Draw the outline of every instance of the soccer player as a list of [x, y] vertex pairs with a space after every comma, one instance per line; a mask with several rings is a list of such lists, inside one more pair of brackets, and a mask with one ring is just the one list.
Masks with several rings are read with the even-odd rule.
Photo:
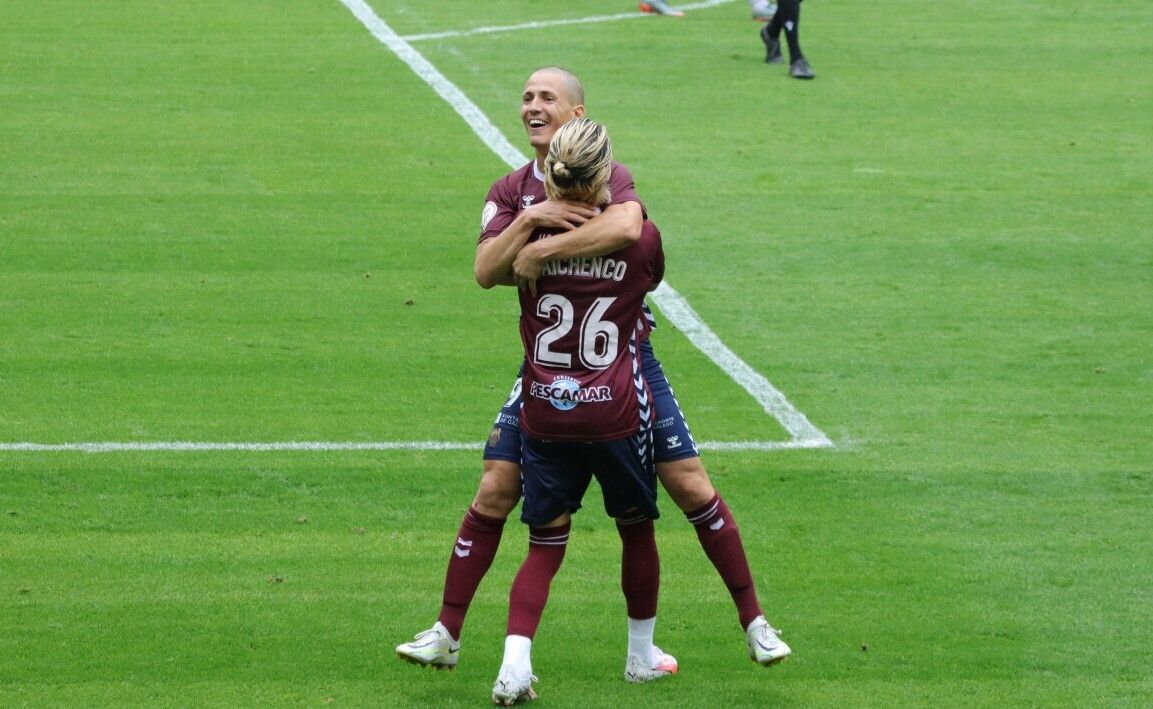
[[[482, 214], [482, 227], [476, 254], [475, 277], [486, 288], [507, 282], [510, 262], [514, 277], [531, 289], [548, 261], [605, 255], [639, 240], [646, 214], [627, 168], [615, 162], [610, 177], [611, 202], [598, 213], [582, 205], [545, 198], [543, 168], [550, 140], [560, 125], [585, 114], [584, 90], [578, 78], [562, 68], [548, 67], [535, 71], [526, 82], [521, 98], [521, 118], [536, 159], [495, 182], [489, 191]], [[640, 341], [642, 374], [652, 392], [655, 412], [654, 437], [656, 469], [662, 485], [695, 528], [700, 543], [732, 596], [752, 659], [765, 666], [779, 661], [791, 652], [763, 616], [737, 524], [705, 470], [684, 417], [647, 337]], [[497, 553], [505, 520], [520, 500], [520, 435], [521, 381], [519, 377], [495, 422], [485, 447], [481, 479], [475, 496], [460, 525], [448, 563], [438, 622], [395, 650], [403, 660], [439, 668], [452, 668], [458, 663], [460, 635], [470, 603]], [[642, 562], [622, 557], [622, 587], [645, 580]], [[548, 239], [526, 243], [537, 228], [570, 229]], [[637, 525], [617, 526], [621, 536], [645, 534]]]
[[[548, 597], [550, 585], [562, 562], [569, 537], [571, 515], [577, 511], [592, 477], [600, 483], [606, 512], [620, 525], [643, 524], [647, 533], [641, 543], [655, 550], [651, 521], [658, 517], [653, 461], [651, 393], [640, 374], [639, 335], [648, 329], [643, 310], [645, 294], [659, 284], [665, 268], [658, 229], [646, 220], [639, 241], [603, 257], [555, 260], [547, 264], [534, 289], [520, 288], [520, 334], [525, 353], [521, 418], [523, 501], [521, 520], [529, 525], [529, 551], [511, 587], [504, 657], [493, 691], [494, 703], [507, 704], [534, 697], [531, 645]], [[592, 209], [609, 203], [609, 178], [613, 168], [611, 145], [603, 125], [579, 117], [566, 123], [553, 135], [544, 168], [546, 196], [551, 200], [583, 204]], [[659, 562], [652, 568], [651, 581], [625, 589], [630, 623], [630, 664], [637, 664], [642, 671], [665, 660], [673, 673], [677, 664], [652, 645], [659, 581]], [[557, 230], [538, 229], [531, 239], [549, 239]]]
[[784, 30], [789, 50], [790, 66], [790, 77], [805, 80], [813, 79], [815, 75], [800, 46], [799, 39], [800, 0], [779, 0], [776, 12], [765, 26], [760, 29], [760, 36], [766, 48], [766, 63], [779, 64], [783, 62], [780, 40], [780, 32]]

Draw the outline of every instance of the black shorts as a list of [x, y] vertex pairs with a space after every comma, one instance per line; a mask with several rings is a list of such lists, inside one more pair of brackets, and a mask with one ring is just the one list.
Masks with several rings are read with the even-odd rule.
[[525, 436], [522, 440], [521, 473], [524, 497], [521, 512], [521, 521], [527, 524], [543, 525], [566, 513], [573, 513], [580, 509], [583, 498], [592, 478], [596, 477], [601, 488], [606, 514], [616, 518], [641, 514], [652, 519], [660, 517], [656, 502], [656, 480], [649, 449], [650, 437], [644, 436], [590, 443], [582, 442], [543, 441]]

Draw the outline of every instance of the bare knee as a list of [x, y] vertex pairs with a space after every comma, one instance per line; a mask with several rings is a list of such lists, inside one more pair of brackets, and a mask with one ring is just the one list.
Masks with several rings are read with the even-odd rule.
[[693, 457], [684, 459], [656, 464], [658, 477], [668, 494], [683, 512], [689, 512], [698, 509], [712, 499], [716, 493], [700, 458]]
[[482, 477], [472, 506], [480, 513], [491, 517], [504, 518], [510, 514], [519, 501], [521, 495], [520, 468], [516, 463], [500, 460], [485, 460]]

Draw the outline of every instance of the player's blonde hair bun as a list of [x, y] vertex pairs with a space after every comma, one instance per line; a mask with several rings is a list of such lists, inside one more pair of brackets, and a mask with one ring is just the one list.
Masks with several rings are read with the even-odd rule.
[[586, 118], [576, 118], [562, 125], [551, 139], [544, 166], [546, 195], [551, 199], [560, 199], [587, 203], [597, 207], [607, 205], [611, 199], [611, 192], [608, 185], [612, 167], [612, 155], [611, 142], [603, 125]]

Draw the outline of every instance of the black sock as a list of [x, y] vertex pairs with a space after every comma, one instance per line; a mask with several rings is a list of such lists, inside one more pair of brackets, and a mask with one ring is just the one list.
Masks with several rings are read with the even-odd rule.
[[769, 25], [768, 34], [774, 39], [779, 39], [780, 31], [784, 30], [789, 50], [790, 62], [794, 62], [804, 57], [799, 42], [799, 26], [800, 0], [778, 0], [778, 9]]

